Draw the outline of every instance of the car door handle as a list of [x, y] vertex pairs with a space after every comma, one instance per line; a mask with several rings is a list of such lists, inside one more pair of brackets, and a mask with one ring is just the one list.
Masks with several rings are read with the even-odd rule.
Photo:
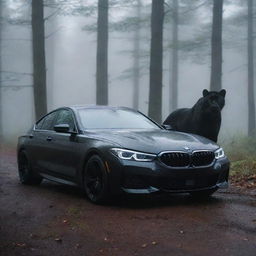
[[48, 141], [52, 141], [52, 137], [49, 136], [45, 139]]
[[33, 134], [29, 134], [29, 138], [32, 139], [34, 137]]

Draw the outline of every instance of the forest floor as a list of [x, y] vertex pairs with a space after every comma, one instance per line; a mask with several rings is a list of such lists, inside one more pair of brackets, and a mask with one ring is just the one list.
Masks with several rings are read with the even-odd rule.
[[251, 178], [245, 178], [241, 184], [236, 180], [239, 176], [234, 170], [231, 177], [232, 184], [228, 190], [215, 193], [213, 197], [206, 201], [193, 200], [189, 195], [158, 195], [134, 197], [130, 196], [125, 197], [112, 204], [101, 206], [90, 204], [79, 189], [46, 181], [39, 186], [24, 186], [19, 183], [17, 174], [16, 153], [14, 149], [1, 149], [0, 162], [0, 255], [7, 256], [18, 255], [40, 256], [57, 255], [86, 255], [90, 256], [105, 255], [139, 256], [184, 255], [229, 255], [254, 256], [256, 249], [256, 191], [254, 186], [247, 186], [251, 183]]
[[256, 189], [256, 137], [252, 137], [237, 136], [233, 140], [229, 140], [227, 143], [223, 143], [225, 151], [231, 163], [230, 174], [230, 181], [233, 186], [238, 189], [242, 192], [251, 193], [255, 193]]

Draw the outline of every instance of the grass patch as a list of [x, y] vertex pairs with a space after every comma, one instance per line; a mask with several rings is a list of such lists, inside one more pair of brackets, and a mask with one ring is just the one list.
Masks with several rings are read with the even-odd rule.
[[223, 145], [226, 154], [231, 162], [230, 175], [232, 183], [240, 187], [244, 187], [251, 188], [251, 187], [256, 188], [256, 137], [235, 136], [231, 139], [224, 142]]

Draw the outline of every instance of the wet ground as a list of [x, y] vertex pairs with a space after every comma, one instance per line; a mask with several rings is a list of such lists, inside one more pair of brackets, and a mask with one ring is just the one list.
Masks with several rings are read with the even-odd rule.
[[250, 195], [243, 195], [235, 192], [231, 189], [226, 192], [217, 192], [209, 201], [196, 201], [187, 195], [164, 195], [137, 197], [125, 197], [110, 205], [104, 206], [94, 205], [87, 201], [82, 192], [76, 188], [45, 181], [39, 186], [26, 186], [19, 184], [14, 151], [7, 151], [1, 154], [0, 165], [0, 256], [19, 255], [41, 256], [58, 255], [65, 256], [80, 255], [85, 256], [110, 255], [127, 256], [136, 255], [140, 256], [199, 255], [239, 255], [243, 256], [256, 255], [256, 196]]

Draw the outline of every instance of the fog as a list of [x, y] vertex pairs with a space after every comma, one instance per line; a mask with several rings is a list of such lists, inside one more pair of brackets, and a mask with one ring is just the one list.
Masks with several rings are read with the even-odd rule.
[[[97, 12], [89, 16], [58, 13], [45, 22], [47, 82], [47, 94], [48, 112], [59, 107], [80, 104], [95, 104], [96, 100], [95, 78], [96, 70], [96, 32], [89, 32], [82, 29], [85, 25], [96, 23]], [[28, 129], [35, 122], [33, 91], [31, 25], [15, 25], [5, 20], [2, 23], [1, 63], [2, 77], [1, 100], [3, 135], [8, 140], [15, 141], [17, 137]], [[223, 64], [222, 85], [227, 91], [226, 104], [222, 112], [222, 118], [221, 137], [224, 138], [247, 133], [248, 114], [247, 91], [247, 71], [246, 24], [234, 32], [226, 31], [225, 20], [236, 13], [240, 2], [235, 0], [224, 6], [223, 37], [228, 33], [234, 44], [223, 48]], [[109, 105], [132, 107], [133, 88], [132, 77], [127, 79], [120, 79], [124, 71], [133, 65], [132, 54], [124, 53], [133, 49], [133, 31], [124, 32], [110, 31], [109, 36], [108, 69], [109, 81]], [[191, 107], [202, 95], [203, 88], [209, 89], [210, 79], [210, 38], [206, 46], [205, 58], [200, 62], [189, 57], [190, 53], [179, 53], [179, 62], [178, 85], [178, 107]], [[197, 30], [199, 26], [211, 20], [211, 7], [196, 8], [194, 22], [179, 26], [179, 34], [181, 38], [192, 37]], [[21, 12], [21, 18], [30, 19], [30, 1], [7, 0], [3, 6], [4, 19], [13, 19]], [[148, 109], [149, 79], [149, 56], [144, 58], [140, 61], [147, 64], [140, 79], [139, 100], [139, 110], [147, 115]], [[163, 120], [170, 112], [169, 73], [169, 57], [170, 51], [166, 49], [164, 53], [163, 92]], [[117, 21], [130, 14], [134, 7], [129, 7], [127, 2], [124, 7], [110, 9], [110, 21]], [[140, 44], [144, 51], [149, 51], [150, 26], [141, 26], [141, 33], [149, 40], [145, 40]], [[170, 31], [170, 24], [166, 22], [164, 31], [165, 45], [167, 45]], [[45, 7], [45, 16], [50, 15], [55, 10]], [[85, 4], [96, 4], [95, 1], [84, 1]], [[144, 12], [150, 11], [150, 8], [146, 7]], [[235, 47], [239, 40], [239, 47]], [[150, 0], [143, 2], [149, 4]]]

